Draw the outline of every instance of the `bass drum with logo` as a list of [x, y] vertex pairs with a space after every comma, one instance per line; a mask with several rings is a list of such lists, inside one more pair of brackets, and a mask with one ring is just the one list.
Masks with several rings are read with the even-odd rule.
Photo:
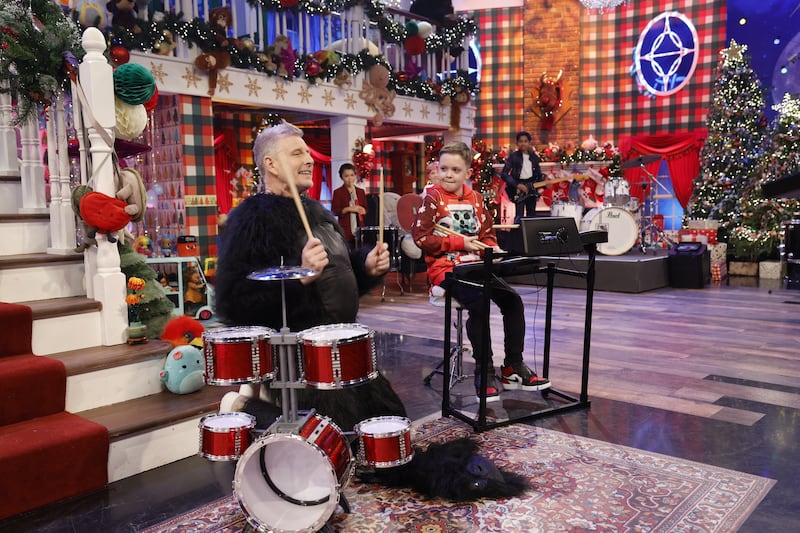
[[611, 206], [600, 208], [595, 208], [588, 211], [582, 220], [581, 231], [596, 230], [604, 230], [608, 232], [608, 242], [597, 244], [597, 251], [605, 255], [622, 255], [631, 249], [636, 243], [639, 229], [636, 221], [629, 211], [621, 207]]

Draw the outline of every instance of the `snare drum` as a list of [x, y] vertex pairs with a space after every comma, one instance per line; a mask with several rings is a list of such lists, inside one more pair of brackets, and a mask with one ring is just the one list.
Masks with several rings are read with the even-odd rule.
[[377, 360], [374, 342], [374, 331], [367, 327], [359, 324], [334, 324], [314, 327], [300, 332], [297, 337], [300, 348], [302, 368], [306, 382], [309, 387], [321, 389], [335, 389], [358, 385], [378, 377]]
[[597, 251], [605, 255], [621, 255], [631, 249], [636, 243], [638, 236], [638, 224], [630, 212], [621, 207], [608, 207], [590, 209], [582, 220], [581, 231], [594, 230], [606, 230], [608, 234], [608, 242], [597, 244]]
[[630, 200], [630, 187], [628, 182], [624, 178], [618, 177], [613, 177], [604, 183], [604, 204], [607, 206], [626, 206]]
[[273, 361], [273, 348], [268, 340], [275, 331], [267, 327], [253, 326], [242, 326], [213, 329], [203, 333], [205, 361], [205, 382], [212, 385], [228, 385], [260, 382], [274, 378]]
[[382, 416], [367, 419], [356, 425], [355, 430], [358, 436], [359, 444], [358, 460], [361, 464], [378, 468], [384, 468], [393, 467], [405, 464], [413, 459], [413, 450], [411, 445], [410, 422], [409, 418], [394, 416]]
[[583, 213], [583, 206], [577, 203], [571, 202], [556, 201], [551, 205], [550, 214], [555, 217], [571, 217], [575, 219], [577, 227], [580, 227]]
[[329, 418], [314, 413], [296, 433], [268, 433], [249, 447], [237, 465], [233, 482], [233, 492], [240, 505], [247, 520], [256, 531], [285, 532], [314, 532], [323, 527], [335, 510], [340, 497], [340, 492], [349, 482], [354, 462], [348, 442], [341, 431]]
[[236, 412], [223, 413], [206, 415], [199, 421], [200, 438], [198, 455], [213, 461], [227, 461], [239, 459], [252, 441], [250, 432], [256, 425], [255, 417], [246, 413]]

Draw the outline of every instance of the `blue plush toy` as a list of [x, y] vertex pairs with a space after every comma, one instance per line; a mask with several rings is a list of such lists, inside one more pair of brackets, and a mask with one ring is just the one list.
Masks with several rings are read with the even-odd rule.
[[187, 394], [200, 390], [204, 385], [204, 360], [202, 350], [195, 345], [179, 345], [170, 351], [165, 361], [164, 368], [160, 373], [160, 378], [168, 390], [176, 394]]

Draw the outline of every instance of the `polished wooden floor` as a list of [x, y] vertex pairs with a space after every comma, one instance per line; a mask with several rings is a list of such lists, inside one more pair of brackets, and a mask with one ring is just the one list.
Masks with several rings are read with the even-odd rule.
[[[800, 530], [797, 483], [800, 478], [800, 291], [783, 289], [779, 281], [760, 281], [748, 278], [694, 290], [666, 288], [638, 294], [595, 292], [589, 380], [590, 409], [579, 409], [526, 422], [541, 427], [763, 476], [778, 481], [739, 530], [746, 533], [781, 533]], [[192, 457], [114, 483], [104, 490], [37, 510], [0, 522], [0, 531], [13, 533], [78, 531], [137, 532], [230, 493], [235, 464]], [[428, 388], [422, 379], [443, 357], [444, 310], [429, 303], [423, 276], [417, 276], [412, 292], [402, 291], [390, 272], [384, 296], [378, 290], [363, 298], [358, 321], [375, 329], [379, 368], [388, 377], [414, 421], [441, 412], [441, 377], [436, 377]], [[579, 391], [584, 324], [585, 294], [582, 290], [558, 288], [553, 293], [553, 326], [550, 375], [554, 387], [567, 392]], [[516, 285], [526, 304], [527, 334], [525, 358], [530, 366], [541, 368], [546, 292], [534, 285]], [[500, 314], [492, 313], [493, 343], [497, 366], [503, 356]], [[456, 395], [474, 401], [469, 380], [455, 387]], [[503, 394], [503, 407], [518, 401], [519, 391]], [[542, 400], [537, 393], [528, 393], [530, 401]]]

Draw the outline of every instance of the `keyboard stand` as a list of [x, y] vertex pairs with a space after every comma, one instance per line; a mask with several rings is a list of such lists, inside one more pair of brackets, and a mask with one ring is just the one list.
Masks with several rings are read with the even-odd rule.
[[[485, 388], [480, 392], [477, 417], [474, 418], [452, 407], [450, 400], [450, 364], [452, 309], [452, 298], [450, 288], [452, 283], [482, 284], [484, 291], [483, 305], [488, 309], [491, 303], [491, 286], [489, 282], [493, 275], [503, 276], [502, 266], [503, 262], [495, 263], [491, 249], [486, 249], [482, 268], [479, 276], [471, 275], [469, 280], [459, 276], [457, 272], [448, 274], [449, 282], [444, 284], [447, 288], [445, 292], [445, 324], [443, 361], [444, 365], [443, 372], [444, 378], [442, 404], [442, 416], [452, 416], [472, 426], [475, 431], [480, 432], [515, 423], [553, 415], [577, 409], [590, 408], [588, 396], [588, 377], [590, 356], [591, 326], [597, 243], [594, 238], [588, 238], [584, 241], [584, 249], [589, 259], [586, 272], [556, 267], [552, 262], [545, 265], [532, 261], [528, 269], [529, 274], [547, 273], [547, 294], [542, 377], [550, 379], [549, 371], [552, 325], [552, 311], [554, 280], [557, 274], [586, 278], [586, 297], [581, 384], [579, 397], [575, 397], [553, 387], [539, 391], [545, 400], [551, 395], [557, 397], [558, 404], [498, 421], [487, 421], [487, 406]], [[490, 365], [487, 346], [472, 346], [476, 354], [482, 354], [480, 367], [481, 383], [486, 383]], [[483, 325], [483, 339], [489, 339], [489, 313], [486, 313], [487, 318]], [[516, 268], [513, 275], [521, 274], [520, 269]]]

